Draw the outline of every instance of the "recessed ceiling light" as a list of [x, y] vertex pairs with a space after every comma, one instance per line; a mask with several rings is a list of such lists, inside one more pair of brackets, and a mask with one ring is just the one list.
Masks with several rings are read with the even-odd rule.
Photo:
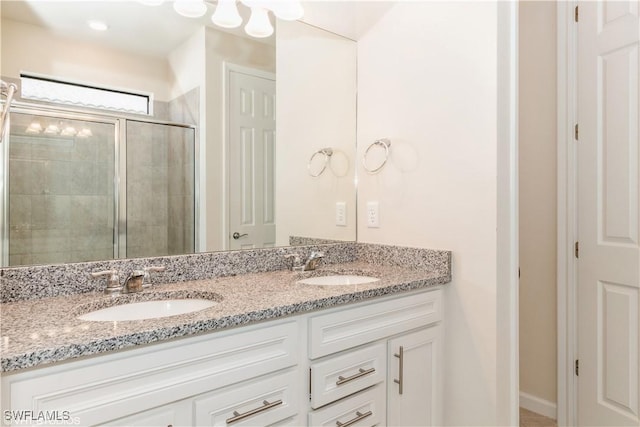
[[97, 20], [91, 20], [87, 22], [90, 28], [96, 31], [105, 31], [109, 28], [107, 24], [104, 22]]

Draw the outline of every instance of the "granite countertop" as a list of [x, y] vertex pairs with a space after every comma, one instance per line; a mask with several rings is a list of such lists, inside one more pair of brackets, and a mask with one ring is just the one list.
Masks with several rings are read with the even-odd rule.
[[[441, 272], [359, 262], [327, 265], [313, 272], [294, 272], [283, 270], [169, 284], [158, 284], [140, 294], [129, 294], [116, 297], [107, 296], [102, 293], [87, 293], [0, 304], [1, 372], [8, 372], [149, 343], [223, 329], [346, 304], [380, 296], [441, 285], [449, 281], [451, 277]], [[193, 298], [201, 297], [218, 300], [218, 304], [204, 310], [182, 315], [146, 320], [109, 322], [80, 321], [77, 316], [93, 310], [121, 303], [168, 298]], [[355, 274], [379, 277], [379, 281], [363, 285], [331, 286], [300, 285], [295, 282], [303, 278], [329, 274]]]

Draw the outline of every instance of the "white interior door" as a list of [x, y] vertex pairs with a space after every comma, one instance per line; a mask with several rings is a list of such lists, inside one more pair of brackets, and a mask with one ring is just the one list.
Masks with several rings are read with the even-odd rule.
[[275, 79], [230, 69], [228, 82], [229, 152], [229, 249], [238, 249], [271, 247], [275, 245]]
[[640, 262], [639, 239], [639, 134], [639, 33], [638, 1], [600, 1], [582, 1], [579, 6], [578, 41], [578, 115], [579, 119], [578, 166], [578, 228], [580, 246], [578, 265], [578, 355], [579, 359], [578, 394], [578, 426], [639, 426], [639, 320], [638, 315]]

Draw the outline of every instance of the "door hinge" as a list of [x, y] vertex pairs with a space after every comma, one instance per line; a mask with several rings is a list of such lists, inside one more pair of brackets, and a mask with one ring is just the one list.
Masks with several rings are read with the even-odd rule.
[[575, 124], [574, 129], [574, 137], [576, 141], [579, 140], [579, 125], [577, 124]]
[[312, 377], [312, 370], [313, 369], [309, 368], [309, 401], [313, 400], [312, 399], [312, 383], [311, 385]]
[[575, 361], [575, 375], [578, 376], [579, 376], [579, 361], [577, 358]]
[[574, 252], [575, 258], [579, 258], [579, 242], [575, 242], [574, 248]]
[[579, 22], [579, 7], [577, 6], [575, 6], [574, 18], [576, 23]]

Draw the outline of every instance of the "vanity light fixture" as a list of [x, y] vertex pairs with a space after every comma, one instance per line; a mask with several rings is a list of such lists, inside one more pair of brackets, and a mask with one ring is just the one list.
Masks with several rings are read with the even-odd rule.
[[[238, 28], [242, 23], [242, 18], [238, 11], [238, 2], [251, 10], [250, 18], [244, 28], [247, 34], [253, 37], [262, 38], [271, 36], [274, 30], [269, 15], [270, 10], [278, 19], [293, 21], [301, 18], [304, 12], [300, 0], [219, 0], [215, 3], [203, 0], [173, 0], [173, 7], [176, 12], [184, 17], [197, 18], [206, 15], [209, 5], [215, 8], [211, 20], [215, 25], [225, 28]], [[159, 5], [165, 0], [138, 0], [141, 4], [150, 5]]]
[[38, 122], [34, 121], [25, 129], [25, 133], [30, 134], [39, 134], [43, 133], [47, 135], [57, 135], [71, 137], [87, 138], [93, 136], [93, 134], [90, 128], [85, 127], [78, 131], [72, 125], [66, 125], [62, 122], [59, 122], [59, 125], [52, 123], [48, 125], [43, 129], [42, 125]]

